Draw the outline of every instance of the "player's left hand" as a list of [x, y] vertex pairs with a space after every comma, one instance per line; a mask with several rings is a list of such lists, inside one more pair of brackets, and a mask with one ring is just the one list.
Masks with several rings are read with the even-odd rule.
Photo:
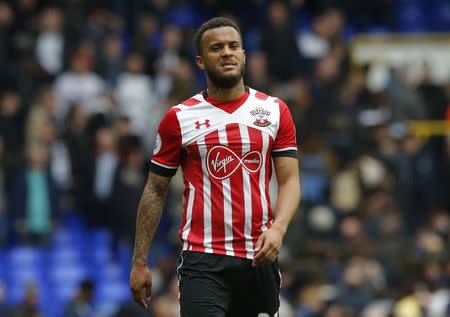
[[261, 234], [261, 235], [257, 241], [255, 248], [255, 256], [253, 260], [252, 266], [255, 267], [267, 263], [271, 263], [275, 261], [278, 256], [281, 246], [283, 238], [283, 234], [281, 230], [273, 226], [271, 228]]

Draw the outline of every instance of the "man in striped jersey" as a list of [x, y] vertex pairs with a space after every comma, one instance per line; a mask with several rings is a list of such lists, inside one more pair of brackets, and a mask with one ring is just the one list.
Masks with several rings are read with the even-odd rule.
[[[185, 187], [184, 194], [185, 200], [182, 221], [179, 231], [182, 247], [179, 266], [180, 308], [182, 317], [231, 317], [276, 316], [279, 305], [280, 278], [277, 257], [287, 228], [297, 209], [300, 198], [299, 174], [294, 124], [288, 108], [281, 100], [244, 86], [243, 80], [245, 57], [239, 27], [230, 19], [218, 17], [205, 22], [196, 33], [196, 65], [206, 73], [207, 89], [169, 110], [161, 122], [154, 151], [150, 165], [150, 173], [138, 210], [136, 235], [130, 284], [134, 299], [145, 308], [151, 295], [152, 278], [146, 263], [149, 248], [160, 218], [170, 180], [180, 165], [183, 172]], [[272, 172], [272, 160], [278, 183], [278, 197], [275, 210], [270, 209], [269, 184]]]

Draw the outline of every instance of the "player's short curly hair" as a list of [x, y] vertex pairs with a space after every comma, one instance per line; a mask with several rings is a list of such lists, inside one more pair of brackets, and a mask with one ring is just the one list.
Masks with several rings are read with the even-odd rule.
[[202, 53], [202, 48], [201, 44], [203, 33], [208, 30], [211, 29], [228, 26], [234, 28], [238, 33], [242, 44], [242, 35], [238, 24], [233, 20], [229, 18], [223, 17], [215, 17], [203, 23], [196, 32], [194, 37], [195, 41], [196, 48], [197, 54], [201, 55]]

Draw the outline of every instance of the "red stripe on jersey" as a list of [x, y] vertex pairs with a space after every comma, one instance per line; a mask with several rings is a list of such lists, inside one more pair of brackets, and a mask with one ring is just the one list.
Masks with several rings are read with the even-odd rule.
[[[255, 247], [256, 242], [261, 233], [262, 217], [262, 211], [260, 187], [259, 181], [261, 170], [257, 173], [251, 174], [250, 180], [251, 184], [252, 206], [252, 230], [251, 234], [253, 242], [253, 247]], [[254, 128], [248, 127], [249, 136], [250, 140], [250, 152], [255, 150], [261, 153], [262, 151], [262, 146], [263, 142], [262, 137], [262, 132], [259, 130]]]
[[[203, 243], [204, 237], [204, 202], [203, 181], [203, 177], [195, 177], [195, 175], [191, 175], [193, 176], [192, 182], [195, 188], [195, 194], [193, 206], [194, 206], [192, 213], [191, 222], [191, 228], [187, 239], [189, 243], [192, 248], [192, 250], [202, 252], [204, 251]], [[192, 165], [192, 170], [193, 172], [202, 170], [201, 164], [201, 160], [197, 143], [193, 143], [193, 144], [189, 146], [190, 158], [190, 162], [186, 162], [183, 166]], [[185, 203], [187, 203], [187, 199]]]
[[[245, 212], [244, 207], [245, 205], [243, 191], [244, 191], [243, 184], [243, 168], [238, 168], [234, 174], [230, 178], [232, 209], [233, 239], [233, 247], [235, 254], [235, 256], [246, 257], [245, 240], [244, 230], [245, 224]], [[242, 155], [242, 142], [238, 124], [234, 123], [226, 126], [227, 137], [228, 141], [228, 147], [240, 155]]]
[[193, 106], [199, 104], [201, 101], [192, 97], [193, 98], [190, 98], [182, 102], [181, 104], [187, 106]]
[[268, 97], [269, 96], [264, 93], [258, 91], [255, 93], [255, 97], [261, 100], [266, 100]]
[[[210, 182], [211, 212], [211, 221], [212, 243], [212, 248], [214, 253], [217, 253], [217, 250], [225, 250], [224, 242], [225, 238], [224, 217], [224, 207], [223, 188], [221, 180], [218, 180], [210, 176], [209, 177]], [[208, 153], [214, 145], [220, 144], [218, 131], [217, 130], [205, 136], [205, 143], [207, 147]], [[205, 163], [210, 164], [210, 161]]]

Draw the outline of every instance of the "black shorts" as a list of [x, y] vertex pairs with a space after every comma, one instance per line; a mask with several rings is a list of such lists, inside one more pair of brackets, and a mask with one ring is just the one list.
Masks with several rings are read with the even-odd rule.
[[188, 251], [184, 251], [180, 254], [178, 273], [179, 277], [181, 317], [269, 317], [278, 316], [280, 287], [281, 280], [278, 263], [276, 262], [253, 268], [251, 260], [234, 257]]

